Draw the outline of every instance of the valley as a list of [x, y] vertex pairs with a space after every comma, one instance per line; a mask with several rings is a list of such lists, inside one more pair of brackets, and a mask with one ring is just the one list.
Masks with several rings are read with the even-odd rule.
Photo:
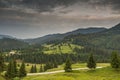
[[0, 80], [120, 80], [120, 0], [0, 0]]
[[[16, 65], [16, 70], [20, 70], [23, 65], [25, 70], [22, 71], [26, 71], [26, 76], [28, 73], [28, 76], [20, 79], [25, 80], [34, 80], [32, 79], [39, 80], [41, 79], [46, 80], [62, 80], [60, 79], [69, 80], [73, 80], [78, 79], [87, 80], [91, 79], [95, 80], [99, 78], [99, 80], [105, 80], [109, 78], [109, 76], [111, 80], [113, 80], [112, 76], [117, 76], [114, 80], [119, 80], [118, 77], [117, 72], [115, 72], [111, 65], [111, 55], [114, 54], [116, 60], [119, 55], [116, 54], [120, 52], [119, 47], [120, 47], [119, 42], [120, 37], [119, 30], [120, 24], [119, 24], [109, 29], [97, 28], [98, 31], [96, 31], [96, 28], [83, 29], [79, 29], [74, 31], [63, 34], [57, 34], [49, 35], [42, 37], [34, 39], [26, 39], [24, 40], [15, 38], [8, 36], [1, 35], [0, 44], [0, 48], [2, 56], [4, 56], [4, 60], [6, 63], [5, 65], [9, 68], [5, 68], [4, 72], [1, 74], [4, 76], [9, 75], [13, 76], [7, 71], [11, 68], [11, 69], [13, 68], [8, 65], [14, 66], [12, 65]], [[93, 66], [97, 66], [94, 68], [86, 69], [87, 66], [88, 68], [88, 63], [89, 56], [93, 57], [95, 62], [91, 63], [97, 63]], [[66, 66], [70, 65], [69, 67], [73, 69], [74, 70], [67, 73], [66, 71], [64, 74], [65, 64]], [[13, 80], [20, 80], [19, 76], [15, 75], [14, 76]], [[54, 73], [54, 71], [58, 71], [58, 73], [52, 74], [48, 74], [45, 73]], [[31, 75], [35, 73], [40, 73], [41, 75], [37, 76], [38, 75]], [[84, 32], [78, 32], [82, 30]], [[97, 67], [101, 67], [101, 69], [97, 68]], [[4, 78], [0, 77], [2, 79], [4, 80]], [[5, 78], [9, 79], [8, 78], [9, 76]], [[67, 60], [69, 60], [68, 62], [67, 64]], [[43, 74], [47, 75], [42, 75], [42, 72]], [[91, 70], [94, 69], [96, 70]], [[119, 74], [119, 69], [118, 72]], [[15, 73], [18, 74], [20, 73]], [[110, 74], [112, 75], [107, 75]]]

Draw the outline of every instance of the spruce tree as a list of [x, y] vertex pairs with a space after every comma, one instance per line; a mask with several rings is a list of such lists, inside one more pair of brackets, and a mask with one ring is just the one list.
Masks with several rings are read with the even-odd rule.
[[118, 55], [116, 51], [114, 51], [113, 53], [112, 51], [111, 60], [111, 64], [112, 68], [117, 69], [120, 67], [120, 61]]
[[72, 70], [71, 64], [72, 66], [69, 56], [66, 61], [65, 66], [64, 68], [65, 72], [71, 72]]
[[11, 74], [12, 76], [11, 69], [12, 65], [12, 61], [10, 61], [8, 65], [7, 70], [5, 76], [9, 78], [13, 78], [12, 77]]
[[96, 67], [96, 63], [94, 59], [93, 54], [90, 54], [87, 64], [87, 67], [91, 69], [95, 69]]
[[40, 72], [44, 72], [42, 64], [40, 66]]
[[6, 73], [6, 77], [11, 78], [17, 77], [18, 75], [17, 71], [16, 62], [15, 60], [11, 60], [8, 65], [8, 68]]
[[34, 73], [37, 73], [37, 69], [35, 64], [33, 68]]
[[58, 65], [56, 61], [54, 61], [53, 67], [56, 68], [58, 68]]
[[44, 71], [47, 71], [48, 69], [46, 65], [44, 65]]
[[34, 65], [32, 65], [30, 73], [36, 73], [37, 71], [36, 65], [32, 66]]
[[0, 72], [4, 71], [4, 65], [5, 67], [4, 60], [4, 59], [2, 55], [0, 53]]
[[25, 67], [25, 63], [23, 61], [19, 70], [19, 77], [25, 77], [27, 75]]
[[14, 73], [13, 77], [17, 77], [18, 75], [18, 73], [17, 64], [15, 60], [14, 59], [12, 63], [13, 67], [13, 73]]
[[34, 73], [33, 68], [33, 64], [30, 71], [30, 73]]

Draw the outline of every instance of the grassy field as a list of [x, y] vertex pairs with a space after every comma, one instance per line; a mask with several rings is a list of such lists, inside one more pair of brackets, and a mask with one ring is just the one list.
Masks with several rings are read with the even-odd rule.
[[28, 76], [22, 79], [23, 80], [120, 80], [120, 71], [116, 71], [109, 67], [105, 67], [105, 68], [95, 70], [95, 71], [86, 70], [82, 70], [74, 71], [69, 73], [65, 73], [53, 74], [46, 75], [36, 76]]
[[[75, 63], [77, 64], [72, 64], [72, 68], [85, 68], [87, 64], [85, 63]], [[59, 70], [63, 70], [64, 68], [64, 63], [63, 65], [59, 65], [59, 67], [57, 68], [55, 68], [47, 70], [47, 72]], [[102, 67], [110, 66], [109, 65], [109, 63], [97, 63], [97, 66]]]
[[62, 53], [73, 53], [73, 49], [76, 47], [81, 49], [82, 47], [77, 45], [71, 44], [61, 44], [57, 45], [53, 45], [55, 46], [51, 45], [44, 45], [45, 48], [46, 46], [46, 50], [44, 50], [44, 53], [49, 54], [54, 54], [59, 53], [57, 54]]
[[0, 76], [0, 80], [6, 80], [1, 76]]
[[[85, 68], [86, 67], [86, 63], [75, 63], [77, 64], [72, 64], [72, 68]], [[53, 71], [62, 70], [64, 69], [64, 64], [60, 65], [59, 64], [58, 68], [55, 68], [47, 70], [47, 72]], [[29, 63], [27, 64], [26, 65], [26, 71], [29, 73], [32, 66], [33, 65], [35, 64], [30, 64]], [[98, 63], [97, 66], [102, 67], [110, 66], [109, 65], [109, 63]], [[36, 64], [37, 70], [38, 73], [40, 70], [40, 64]], [[28, 64], [29, 64], [29, 66], [27, 66]]]

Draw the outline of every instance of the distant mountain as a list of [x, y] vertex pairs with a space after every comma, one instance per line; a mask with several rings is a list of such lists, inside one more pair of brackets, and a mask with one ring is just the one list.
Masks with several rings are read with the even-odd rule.
[[101, 32], [89, 34], [81, 34], [71, 35], [67, 36], [64, 40], [68, 40], [75, 44], [86, 46], [90, 46], [97, 47], [104, 49], [119, 50], [120, 48], [120, 24], [117, 25], [109, 29], [105, 30]]
[[118, 24], [113, 27], [109, 29], [103, 28], [93, 28], [79, 29], [69, 32], [62, 34], [53, 34], [44, 36], [39, 38], [31, 39], [27, 39], [23, 40], [17, 39], [13, 37], [6, 35], [0, 35], [0, 49], [15, 49], [27, 47], [30, 44], [41, 44], [50, 42], [54, 43], [58, 41], [59, 42], [66, 42], [68, 41], [74, 44], [80, 45], [83, 46], [88, 46], [97, 47], [103, 49], [118, 50], [120, 49], [120, 23]]
[[95, 33], [100, 32], [108, 29], [104, 28], [91, 28], [93, 27], [89, 28], [78, 29], [74, 31], [66, 33], [67, 35], [76, 34], [80, 33], [83, 34]]
[[2, 39], [0, 39], [0, 50], [7, 50], [5, 49], [9, 50], [14, 49], [18, 49], [23, 48], [28, 46], [28, 44], [22, 41], [16, 39], [4, 38]]
[[105, 33], [111, 34], [109, 33], [116, 34], [120, 34], [120, 23], [111, 28], [105, 31]]
[[15, 39], [14, 38], [14, 37], [7, 35], [0, 35], [0, 39], [7, 38]]
[[28, 43], [27, 43], [23, 41], [10, 36], [6, 35], [0, 35], [0, 50], [4, 50], [8, 49], [6, 50], [13, 49], [23, 48], [28, 46]]
[[39, 38], [31, 39], [25, 39], [24, 41], [30, 44], [41, 44], [45, 43], [49, 41], [56, 40], [60, 40], [64, 38], [63, 34], [50, 34], [52, 35], [47, 35]]
[[84, 34], [95, 33], [100, 32], [108, 29], [104, 28], [87, 28], [85, 29], [78, 29], [74, 31], [69, 32], [62, 34], [53, 34], [44, 36], [39, 38], [31, 39], [26, 39], [25, 42], [27, 42], [31, 44], [41, 44], [54, 40], [61, 40], [65, 37], [69, 35], [74, 35], [79, 33]]

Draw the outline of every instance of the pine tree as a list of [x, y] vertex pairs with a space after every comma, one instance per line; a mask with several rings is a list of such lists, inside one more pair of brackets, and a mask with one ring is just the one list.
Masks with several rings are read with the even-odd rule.
[[44, 71], [47, 71], [48, 69], [46, 65], [44, 65]]
[[14, 72], [13, 77], [17, 77], [18, 75], [18, 73], [17, 64], [15, 60], [14, 59], [12, 64], [13, 66], [13, 74]]
[[17, 77], [18, 75], [17, 71], [16, 62], [15, 60], [11, 60], [8, 65], [8, 68], [6, 73], [6, 77], [11, 78]]
[[72, 66], [69, 56], [66, 61], [65, 66], [64, 68], [65, 72], [71, 72], [72, 70], [71, 64]]
[[44, 72], [42, 64], [41, 64], [40, 68], [40, 72]]
[[34, 73], [33, 68], [33, 64], [30, 71], [30, 73]]
[[27, 75], [25, 67], [25, 63], [23, 61], [19, 70], [19, 77], [25, 77]]
[[37, 71], [36, 65], [32, 66], [34, 65], [32, 65], [30, 73], [36, 73]]
[[91, 69], [95, 69], [96, 67], [96, 63], [94, 59], [93, 54], [90, 54], [87, 64], [87, 67]]
[[37, 73], [37, 69], [35, 64], [33, 68], [34, 73]]
[[13, 78], [12, 77], [11, 74], [12, 76], [11, 69], [12, 65], [12, 61], [10, 61], [8, 65], [7, 70], [5, 76], [9, 78]]
[[117, 52], [113, 51], [115, 52], [112, 52], [111, 59], [111, 64], [112, 68], [117, 69], [120, 67], [120, 62]]
[[58, 65], [56, 61], [55, 60], [53, 65], [55, 66], [53, 66], [54, 68], [58, 68]]
[[0, 53], [0, 72], [4, 71], [4, 65], [5, 67], [4, 60], [4, 59], [2, 55]]

